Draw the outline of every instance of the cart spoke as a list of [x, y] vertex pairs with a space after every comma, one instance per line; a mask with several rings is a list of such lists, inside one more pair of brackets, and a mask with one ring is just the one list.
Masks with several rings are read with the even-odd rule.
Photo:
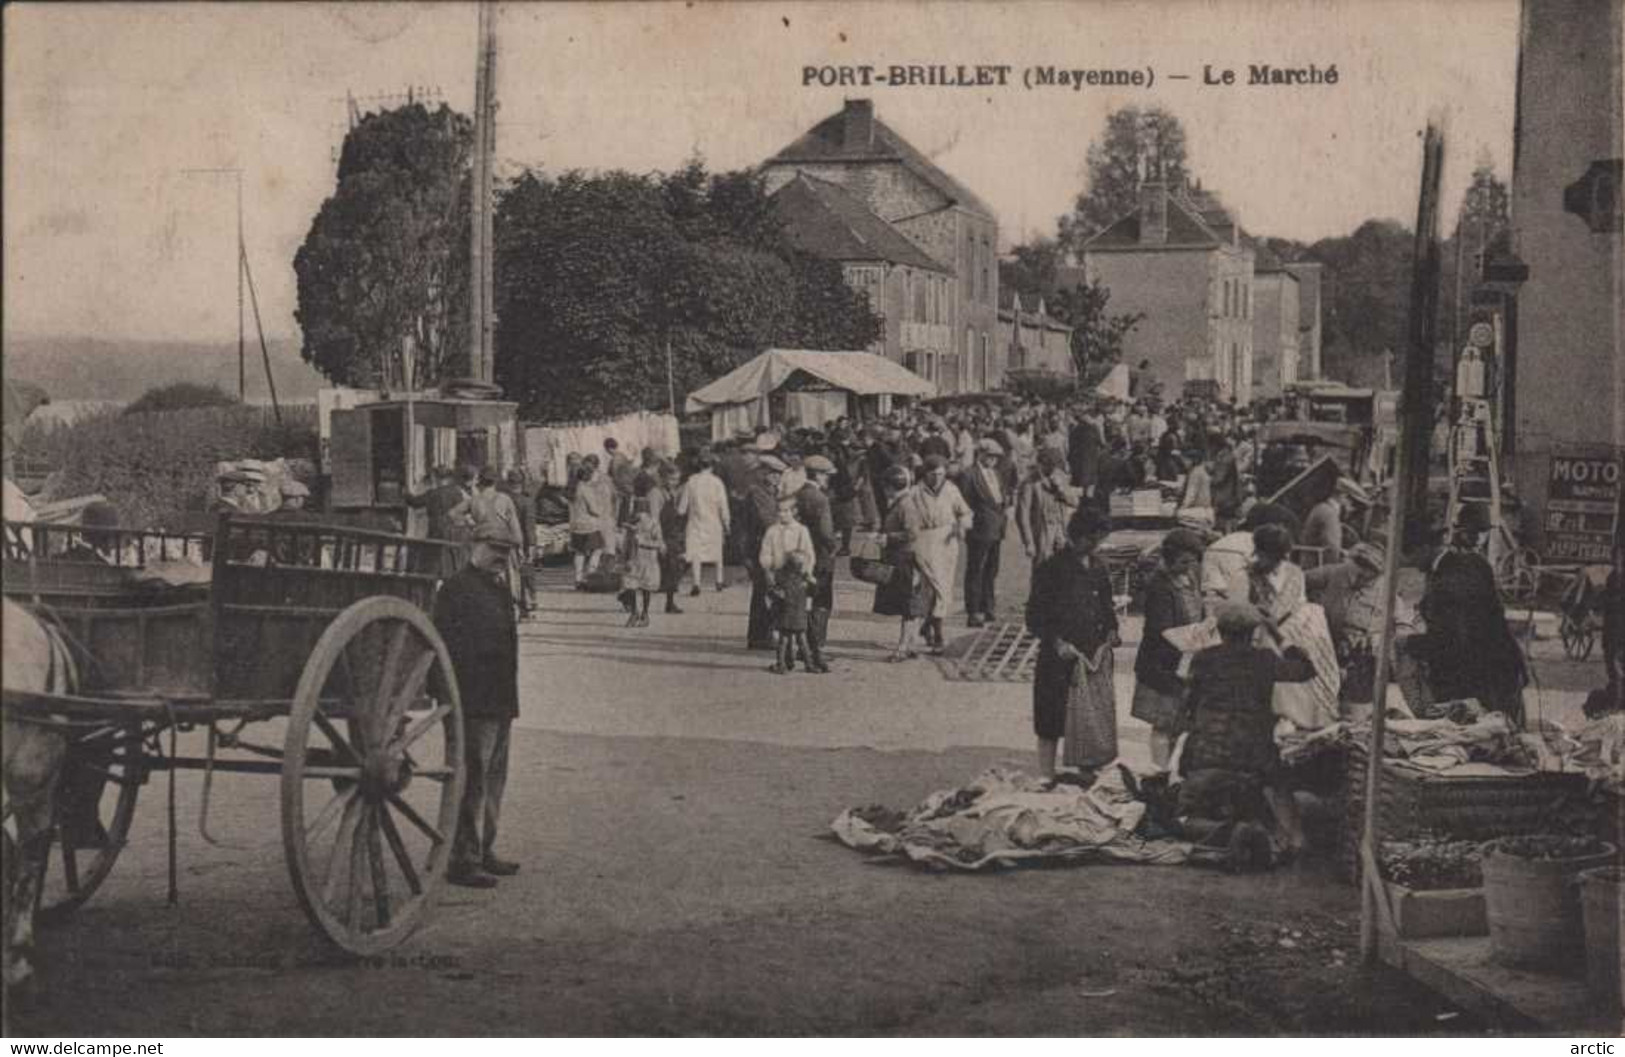
[[403, 752], [452, 712], [451, 705], [441, 704], [406, 730], [390, 747], [391, 752]]
[[421, 894], [423, 890], [421, 882], [389, 809], [388, 803], [380, 803], [378, 807], [378, 817], [383, 834], [386, 839], [409, 888], [414, 896]]
[[384, 731], [392, 733], [395, 727], [410, 709], [410, 705], [421, 695], [429, 673], [437, 658], [433, 650], [425, 650], [413, 664], [402, 682], [390, 707]]
[[378, 927], [387, 930], [391, 922], [389, 889], [384, 866], [379, 820], [386, 808], [380, 804], [373, 807], [368, 820], [367, 835], [367, 854], [371, 871], [374, 900]]
[[444, 843], [445, 838], [437, 829], [424, 819], [412, 805], [395, 793], [390, 793], [387, 798], [410, 822], [437, 844]]
[[58, 836], [63, 862], [64, 882], [70, 894], [76, 894], [80, 888], [80, 884], [77, 864], [77, 852], [70, 834], [59, 829]]
[[360, 921], [366, 850], [366, 846], [359, 828], [366, 825], [367, 806], [363, 805], [359, 815], [358, 830], [354, 833], [350, 848], [350, 865], [344, 915], [344, 919], [355, 931], [361, 931]]
[[394, 674], [401, 669], [410, 626], [403, 621], [395, 624], [390, 636], [381, 661], [381, 666], [374, 689], [373, 707], [380, 716], [387, 715], [391, 705], [390, 692], [394, 682]]
[[302, 776], [308, 780], [331, 780], [359, 782], [363, 771], [358, 767], [341, 767], [321, 765], [307, 765], [302, 772]]
[[359, 792], [359, 786], [349, 786], [336, 793], [321, 810], [316, 817], [305, 829], [305, 839], [307, 844], [336, 817], [342, 808], [346, 807]]
[[312, 718], [315, 723], [329, 740], [333, 747], [341, 751], [359, 766], [362, 762], [361, 756], [349, 742], [338, 730], [330, 719], [317, 710], [313, 714]]
[[455, 777], [455, 770], [450, 767], [432, 767], [421, 769], [415, 769], [411, 772], [413, 777], [418, 777], [439, 782], [447, 781]]
[[[323, 903], [330, 907], [334, 904], [338, 892], [341, 875], [350, 872], [352, 850], [355, 844], [356, 830], [360, 818], [362, 802], [359, 798], [352, 798], [345, 806], [339, 829], [333, 844], [331, 857], [328, 862], [323, 887]], [[348, 882], [353, 886], [356, 878], [351, 877]]]

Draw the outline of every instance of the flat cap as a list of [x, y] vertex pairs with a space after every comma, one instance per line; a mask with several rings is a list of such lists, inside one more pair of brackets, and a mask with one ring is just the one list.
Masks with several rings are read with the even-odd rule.
[[977, 442], [976, 447], [977, 452], [993, 454], [1001, 457], [1005, 454], [1002, 446], [995, 440], [991, 438], [983, 438]]
[[788, 468], [787, 464], [782, 460], [776, 456], [771, 454], [762, 454], [757, 461], [759, 466], [766, 467], [770, 472], [784, 473]]
[[1362, 542], [1350, 549], [1349, 556], [1351, 561], [1374, 572], [1381, 572], [1385, 563], [1385, 551], [1380, 547], [1370, 543]]
[[833, 474], [837, 469], [830, 460], [822, 455], [815, 454], [804, 458], [803, 467], [808, 473], [826, 473]]
[[775, 451], [780, 446], [780, 436], [775, 432], [770, 430], [755, 436], [755, 446], [758, 451], [765, 452]]

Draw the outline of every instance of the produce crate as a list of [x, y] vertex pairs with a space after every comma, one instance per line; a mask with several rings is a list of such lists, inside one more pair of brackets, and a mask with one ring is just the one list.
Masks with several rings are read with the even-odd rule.
[[[1427, 833], [1467, 840], [1486, 840], [1499, 836], [1536, 832], [1545, 829], [1555, 808], [1569, 798], [1583, 799], [1587, 793], [1585, 775], [1540, 773], [1524, 776], [1489, 776], [1455, 777], [1417, 773], [1385, 761], [1376, 803], [1378, 832], [1383, 839], [1399, 839]], [[1357, 884], [1359, 876], [1359, 845], [1362, 834], [1367, 765], [1366, 749], [1357, 746], [1347, 754], [1348, 775], [1341, 857], [1344, 877]]]
[[1487, 935], [1488, 931], [1483, 888], [1432, 890], [1416, 890], [1390, 881], [1385, 882], [1398, 936], [1402, 940]]

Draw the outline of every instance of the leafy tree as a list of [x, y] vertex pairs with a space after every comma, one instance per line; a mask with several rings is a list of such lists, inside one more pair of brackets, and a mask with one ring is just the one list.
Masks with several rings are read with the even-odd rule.
[[214, 385], [181, 382], [152, 388], [143, 393], [140, 397], [125, 408], [124, 414], [129, 415], [197, 408], [225, 406], [239, 404], [238, 399]]
[[1109, 366], [1120, 361], [1126, 336], [1145, 318], [1143, 313], [1108, 313], [1110, 289], [1099, 281], [1085, 281], [1057, 290], [1046, 304], [1049, 313], [1073, 328], [1071, 339], [1071, 353], [1079, 378], [1084, 380], [1099, 372], [1102, 365]]
[[581, 418], [668, 405], [667, 349], [670, 353], [674, 397], [680, 407], [688, 391], [714, 379], [770, 346], [860, 350], [877, 338], [879, 326], [864, 297], [845, 284], [839, 265], [801, 254], [791, 247], [758, 184], [747, 173], [709, 174], [695, 161], [674, 173], [642, 176], [618, 171], [599, 175], [524, 173], [500, 198], [497, 219], [497, 379], [528, 413], [547, 418]]
[[335, 193], [324, 202], [294, 260], [303, 358], [328, 378], [340, 384], [371, 386], [404, 382], [404, 350], [413, 350], [413, 381], [429, 385], [466, 363], [472, 122], [443, 105], [432, 111], [420, 104], [365, 115], [346, 136], [339, 163]]
[[1008, 259], [1000, 260], [999, 280], [1001, 288], [1010, 289], [1025, 295], [1038, 295], [1049, 297], [1059, 284], [1059, 269], [1064, 260], [1064, 248], [1055, 238], [1039, 237], [1028, 243], [1013, 247]]
[[1414, 235], [1405, 224], [1392, 220], [1366, 220], [1350, 235], [1320, 240], [1309, 247], [1309, 255], [1325, 264], [1322, 287], [1323, 367], [1325, 376], [1356, 384], [1381, 383], [1386, 355], [1390, 350], [1401, 356], [1406, 346], [1406, 315], [1409, 303]]
[[1086, 155], [1086, 189], [1077, 196], [1072, 213], [1060, 218], [1060, 240], [1067, 249], [1076, 251], [1086, 239], [1137, 208], [1140, 185], [1144, 180], [1159, 178], [1171, 186], [1185, 183], [1189, 178], [1185, 131], [1176, 116], [1159, 107], [1126, 106], [1109, 114], [1103, 135], [1091, 144]]

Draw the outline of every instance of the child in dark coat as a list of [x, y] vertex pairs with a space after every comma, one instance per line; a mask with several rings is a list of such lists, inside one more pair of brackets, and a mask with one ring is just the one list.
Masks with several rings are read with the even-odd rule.
[[827, 671], [820, 658], [809, 650], [806, 633], [808, 628], [809, 588], [813, 581], [799, 553], [791, 552], [775, 574], [775, 581], [772, 589], [773, 625], [776, 635], [777, 658], [771, 670], [782, 675], [793, 669], [797, 655], [809, 658], [809, 671]]

